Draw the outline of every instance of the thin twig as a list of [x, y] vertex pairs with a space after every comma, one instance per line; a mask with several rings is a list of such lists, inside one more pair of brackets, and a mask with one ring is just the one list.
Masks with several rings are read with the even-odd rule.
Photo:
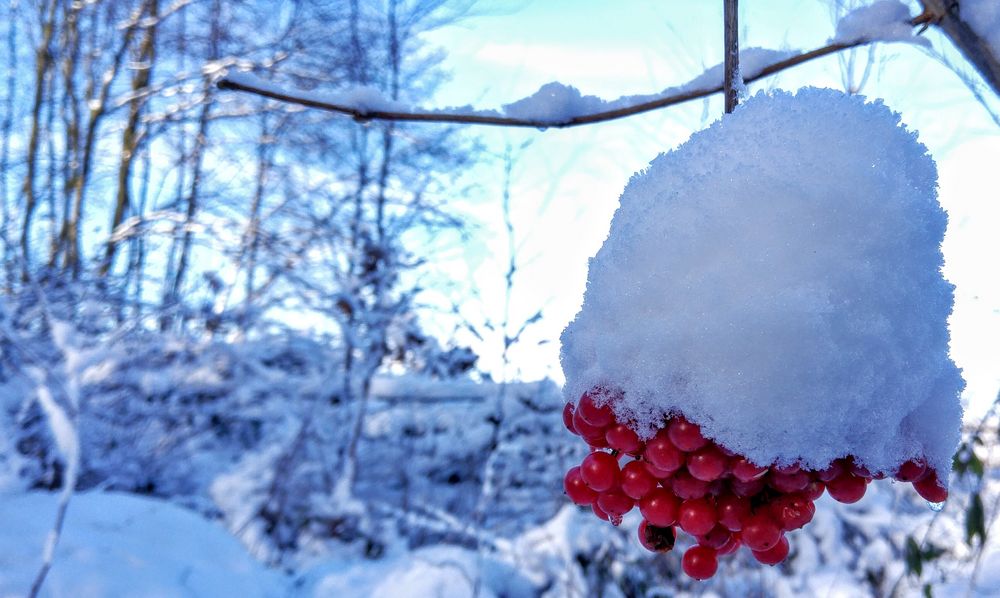
[[738, 0], [724, 0], [724, 80], [723, 84], [724, 90], [725, 113], [728, 114], [734, 111], [738, 101], [738, 92], [742, 82], [736, 82], [739, 77], [738, 7]]
[[[244, 92], [297, 105], [350, 115], [359, 121], [382, 120], [406, 122], [469, 124], [546, 129], [551, 128], [566, 128], [615, 120], [711, 96], [723, 91], [723, 84], [663, 96], [656, 99], [629, 106], [577, 116], [558, 121], [519, 118], [497, 115], [433, 111], [400, 111], [368, 109], [320, 100], [300, 93], [281, 91], [229, 78], [223, 78], [217, 84], [220, 89]], [[744, 78], [744, 83], [750, 83], [811, 60], [844, 50], [879, 41], [862, 38], [851, 42], [834, 43], [773, 63], [751, 76]], [[910, 23], [918, 22], [921, 17], [915, 17]]]

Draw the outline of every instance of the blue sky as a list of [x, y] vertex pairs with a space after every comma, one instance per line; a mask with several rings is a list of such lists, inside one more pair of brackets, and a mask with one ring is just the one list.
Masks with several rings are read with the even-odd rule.
[[[631, 93], [651, 93], [689, 80], [722, 59], [721, 2], [639, 1], [612, 2], [553, 0], [542, 2], [488, 2], [477, 4], [476, 15], [427, 37], [448, 52], [446, 64], [454, 76], [438, 95], [438, 106], [470, 104], [489, 109], [533, 93], [543, 84], [555, 80], [608, 99]], [[521, 267], [516, 279], [511, 314], [515, 325], [541, 307], [546, 316], [511, 353], [511, 371], [530, 379], [547, 376], [562, 380], [558, 362], [558, 334], [579, 308], [585, 286], [587, 261], [603, 243], [619, 194], [629, 178], [659, 153], [671, 149], [721, 115], [721, 100], [715, 98], [614, 122], [569, 130], [525, 131], [479, 128], [490, 151], [499, 152], [505, 144], [530, 143], [517, 157], [512, 184], [512, 203]], [[1000, 384], [1000, 282], [995, 272], [1000, 252], [996, 232], [1000, 227], [1000, 195], [990, 173], [1000, 153], [1000, 130], [955, 74], [911, 44], [881, 44], [876, 51], [873, 72], [862, 93], [884, 99], [919, 135], [939, 164], [941, 201], [951, 217], [945, 244], [946, 276], [956, 284], [956, 308], [952, 319], [953, 355], [970, 382], [966, 394], [975, 412], [992, 401]], [[483, 301], [465, 303], [466, 315], [500, 313], [506, 241], [500, 226], [500, 162], [488, 160], [469, 173], [481, 196], [471, 214], [484, 226], [476, 242], [453, 253], [446, 271], [478, 288]], [[743, 1], [740, 14], [741, 46], [810, 49], [824, 45], [835, 29], [828, 4], [819, 0]], [[839, 59], [831, 56], [785, 72], [749, 89], [813, 85], [843, 88]], [[497, 367], [499, 341], [493, 339], [484, 350], [484, 365]], [[936, 46], [951, 51], [935, 32], [926, 35]], [[860, 53], [857, 77], [866, 56]]]

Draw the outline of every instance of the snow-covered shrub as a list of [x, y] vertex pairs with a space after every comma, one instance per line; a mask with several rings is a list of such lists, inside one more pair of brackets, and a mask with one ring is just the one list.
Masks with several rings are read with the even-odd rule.
[[[350, 496], [336, 493], [347, 439], [359, 402], [343, 396], [341, 349], [334, 345], [291, 333], [237, 341], [182, 337], [138, 326], [117, 327], [112, 309], [74, 294], [71, 302], [89, 304], [88, 314], [106, 314], [77, 327], [93, 355], [80, 375], [82, 395], [78, 426], [83, 449], [79, 489], [99, 488], [155, 495], [220, 518], [264, 560], [278, 561], [297, 551], [317, 552], [337, 543], [351, 545], [358, 552], [376, 556], [401, 537], [412, 547], [443, 541], [471, 546], [477, 542], [475, 528], [515, 534], [552, 516], [562, 505], [559, 471], [577, 454], [562, 431], [560, 390], [551, 383], [496, 385], [447, 378], [447, 374], [466, 370], [473, 361], [465, 355], [456, 370], [436, 367], [419, 376], [388, 375], [375, 378], [357, 454], [357, 479]], [[30, 385], [12, 353], [6, 354], [2, 378], [3, 424], [13, 431], [3, 438], [13, 444], [7, 462], [18, 462], [19, 484], [49, 489], [61, 486], [61, 462]], [[60, 358], [29, 297], [21, 299], [21, 319], [11, 323], [19, 345], [55, 372]], [[83, 316], [58, 296], [47, 300], [47, 308], [75, 322]], [[432, 338], [423, 344], [440, 347]]]

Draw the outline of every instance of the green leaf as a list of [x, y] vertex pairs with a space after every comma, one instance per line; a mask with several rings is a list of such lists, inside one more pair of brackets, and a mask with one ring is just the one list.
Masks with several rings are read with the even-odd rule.
[[922, 588], [923, 596], [926, 598], [933, 598], [933, 595], [931, 586], [929, 583], [925, 583]]
[[978, 456], [972, 446], [965, 442], [960, 447], [954, 456], [952, 470], [959, 476], [963, 476], [970, 472], [980, 479], [984, 476], [984, 465], [982, 461]]
[[952, 468], [953, 472], [960, 476], [966, 472], [967, 468], [967, 457], [969, 449], [967, 442], [963, 442], [959, 447], [953, 457], [953, 461]]
[[970, 454], [968, 468], [978, 477], [976, 478], [982, 479], [984, 475], [984, 465], [982, 461], [977, 456], [974, 451], [970, 451]]
[[918, 544], [913, 537], [908, 537], [906, 542], [905, 553], [905, 561], [908, 573], [914, 574], [919, 578], [922, 573], [923, 555]]
[[928, 544], [922, 551], [922, 560], [925, 562], [929, 562], [935, 560], [947, 552], [947, 550], [932, 544]]
[[966, 517], [965, 526], [967, 543], [971, 546], [975, 538], [979, 537], [981, 546], [985, 542], [986, 536], [984, 507], [979, 493], [975, 493], [972, 498], [966, 512]]

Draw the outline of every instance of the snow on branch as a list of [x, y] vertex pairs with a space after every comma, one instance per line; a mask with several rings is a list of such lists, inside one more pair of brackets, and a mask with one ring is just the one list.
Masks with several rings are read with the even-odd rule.
[[[469, 106], [438, 109], [423, 109], [385, 98], [378, 89], [366, 86], [353, 87], [330, 93], [289, 90], [245, 72], [228, 74], [217, 83], [220, 89], [244, 92], [301, 106], [346, 114], [359, 121], [381, 120], [411, 122], [490, 125], [511, 127], [564, 128], [610, 121], [710, 96], [723, 91], [723, 64], [718, 64], [687, 83], [654, 94], [625, 96], [610, 101], [584, 94], [574, 87], [555, 82], [544, 85], [535, 94], [505, 105], [499, 110], [477, 110]], [[915, 41], [915, 35], [903, 36], [899, 26], [911, 29], [930, 20], [925, 14], [911, 19], [908, 13], [898, 11], [899, 0], [881, 0], [873, 5], [848, 13], [844, 27], [838, 26], [837, 35], [826, 45], [808, 52], [784, 51], [761, 48], [749, 48], [740, 52], [739, 61], [744, 82], [749, 83], [817, 58], [858, 46], [880, 41]]]
[[834, 37], [829, 40], [830, 43], [845, 42], [862, 39], [873, 41], [891, 42], [895, 41], [915, 43], [928, 46], [929, 42], [924, 38], [915, 36], [913, 29], [918, 20], [926, 21], [926, 15], [910, 20], [909, 6], [898, 0], [878, 0], [873, 3], [856, 8], [843, 15], [838, 21]]

